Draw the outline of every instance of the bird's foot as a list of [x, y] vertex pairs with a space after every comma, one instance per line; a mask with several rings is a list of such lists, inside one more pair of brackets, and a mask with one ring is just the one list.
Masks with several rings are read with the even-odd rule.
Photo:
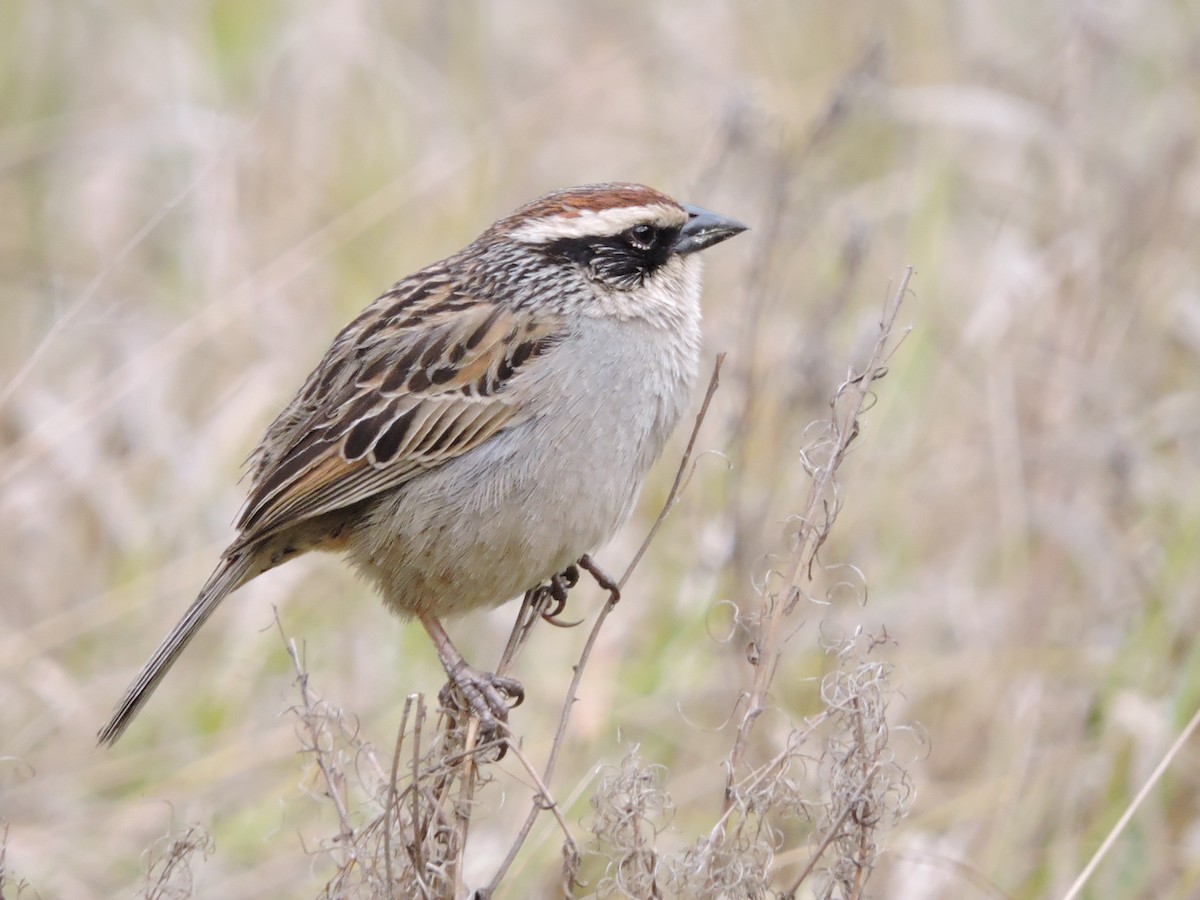
[[621, 594], [619, 584], [600, 568], [591, 558], [589, 554], [585, 554], [578, 560], [578, 565], [592, 576], [600, 587], [610, 593], [610, 604], [615, 604], [620, 600]]
[[478, 670], [463, 661], [448, 672], [450, 680], [439, 693], [439, 700], [444, 708], [450, 711], [467, 711], [480, 720], [481, 737], [486, 741], [501, 736], [501, 724], [507, 722], [509, 710], [521, 704], [525, 695], [524, 688], [516, 679]]

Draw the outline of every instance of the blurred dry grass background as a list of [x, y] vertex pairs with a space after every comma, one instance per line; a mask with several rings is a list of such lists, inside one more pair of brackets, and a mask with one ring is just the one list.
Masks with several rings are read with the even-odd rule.
[[[1190, 3], [1122, 2], [674, 3], [122, 2], [12, 0], [0, 6], [0, 817], [8, 823], [9, 890], [25, 878], [42, 897], [130, 896], [146, 881], [146, 847], [201, 822], [216, 849], [192, 865], [199, 897], [315, 896], [330, 875], [328, 861], [307, 853], [338, 830], [298, 751], [290, 659], [271, 622], [274, 603], [324, 696], [355, 714], [364, 738], [389, 749], [406, 693], [438, 690], [441, 669], [420, 629], [398, 625], [334, 558], [303, 559], [244, 589], [214, 618], [116, 751], [96, 751], [93, 736], [121, 689], [193, 595], [230, 533], [240, 462], [341, 325], [390, 282], [460, 246], [513, 206], [555, 186], [615, 178], [643, 181], [750, 223], [756, 230], [710, 255], [706, 296], [708, 354], [730, 352], [692, 484], [611, 618], [587, 673], [556, 787], [573, 823], [585, 818], [601, 764], [618, 767], [631, 747], [669, 773], [680, 834], [718, 803], [728, 718], [749, 676], [744, 645], [718, 640], [807, 489], [796, 451], [854, 354], [871, 340], [886, 288], [914, 264], [913, 332], [896, 358], [841, 479], [845, 508], [822, 559], [858, 566], [870, 587], [810, 611], [774, 700], [796, 718], [815, 710], [823, 630], [886, 627], [897, 686], [890, 717], [924, 727], [929, 751], [903, 759], [916, 792], [910, 815], [886, 836], [873, 891], [887, 898], [1059, 897], [1200, 702], [1200, 273], [1200, 9]], [[1183, 898], [1200, 894], [1200, 753], [1186, 749], [1100, 868], [1085, 896]], [[541, 628], [517, 670], [530, 694], [516, 718], [531, 756], [544, 752], [583, 634]], [[529, 795], [486, 793], [471, 832], [476, 877], [493, 869]], [[558, 837], [543, 821], [506, 888], [512, 897], [555, 895]], [[516, 610], [512, 605], [451, 628], [469, 659], [494, 660]], [[648, 486], [639, 517], [598, 559], [616, 570], [632, 555], [674, 474], [668, 458]], [[572, 611], [594, 608], [602, 594], [592, 586], [572, 593]]]

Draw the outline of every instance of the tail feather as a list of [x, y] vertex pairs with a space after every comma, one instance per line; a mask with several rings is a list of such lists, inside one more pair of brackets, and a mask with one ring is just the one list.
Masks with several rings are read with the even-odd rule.
[[255, 570], [256, 554], [248, 547], [226, 557], [211, 575], [188, 610], [152, 655], [116, 707], [108, 724], [99, 732], [98, 739], [100, 745], [111, 745], [117, 741], [191, 640], [226, 596], [262, 571], [261, 567]]

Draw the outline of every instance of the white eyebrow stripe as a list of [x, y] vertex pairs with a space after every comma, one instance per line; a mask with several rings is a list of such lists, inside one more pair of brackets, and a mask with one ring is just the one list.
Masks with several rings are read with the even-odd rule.
[[559, 215], [536, 219], [520, 226], [511, 232], [512, 238], [527, 243], [540, 244], [563, 239], [611, 236], [640, 223], [652, 222], [662, 225], [682, 226], [687, 220], [687, 214], [681, 208], [658, 204], [631, 207], [617, 207], [601, 210], [583, 210], [573, 215]]

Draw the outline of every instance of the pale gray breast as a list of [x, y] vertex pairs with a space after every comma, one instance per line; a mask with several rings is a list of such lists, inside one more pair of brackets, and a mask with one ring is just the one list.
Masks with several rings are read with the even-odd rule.
[[[534, 412], [529, 420], [501, 433], [468, 453], [420, 476], [397, 491], [381, 498], [368, 517], [387, 526], [359, 534], [351, 556], [371, 574], [382, 578], [397, 603], [413, 603], [449, 613], [504, 600], [556, 572], [608, 540], [629, 514], [644, 478], [688, 403], [698, 341], [674, 331], [668, 336], [648, 322], [589, 319], [575, 323], [568, 337], [546, 354], [536, 376], [525, 383]], [[445, 572], [454, 586], [443, 598], [422, 598], [419, 584], [427, 571]]]
[[665, 442], [689, 404], [698, 350], [697, 335], [665, 330], [643, 320], [619, 322], [608, 319], [589, 319], [579, 322], [571, 338], [555, 349], [527, 388], [538, 395], [536, 420], [545, 430], [539, 437], [549, 455], [560, 455], [569, 447], [578, 473], [601, 470], [641, 477], [661, 452]]

